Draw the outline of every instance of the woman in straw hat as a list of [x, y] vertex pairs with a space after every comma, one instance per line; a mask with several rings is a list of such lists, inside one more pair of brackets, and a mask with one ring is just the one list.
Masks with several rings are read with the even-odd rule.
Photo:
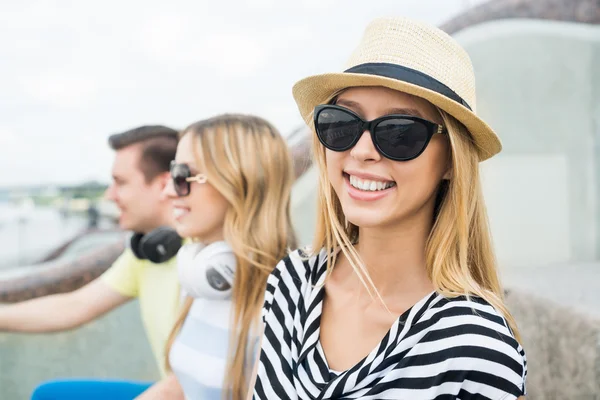
[[468, 55], [453, 39], [434, 27], [403, 18], [384, 18], [370, 23], [345, 72], [324, 74], [303, 79], [294, 86], [293, 93], [303, 118], [315, 130], [314, 143], [316, 163], [320, 171], [318, 224], [312, 252], [295, 252], [281, 262], [268, 279], [263, 312], [264, 332], [253, 394], [255, 399], [516, 399], [525, 395], [526, 361], [515, 323], [503, 302], [503, 292], [498, 277], [479, 179], [478, 163], [500, 152], [502, 144], [492, 129], [475, 114], [475, 76]]

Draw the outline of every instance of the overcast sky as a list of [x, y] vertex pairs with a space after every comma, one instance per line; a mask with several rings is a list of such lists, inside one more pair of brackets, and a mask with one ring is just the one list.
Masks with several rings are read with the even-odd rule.
[[112, 153], [106, 143], [107, 135], [144, 124], [165, 124], [180, 129], [195, 121], [223, 112], [253, 113], [269, 119], [285, 134], [302, 123], [291, 94], [292, 83], [308, 75], [340, 70], [372, 18], [389, 15], [403, 15], [439, 24], [482, 0], [243, 0], [227, 1], [177, 0], [25, 1], [1, 1], [0, 10], [0, 186], [48, 183], [74, 183], [92, 179], [109, 182]]

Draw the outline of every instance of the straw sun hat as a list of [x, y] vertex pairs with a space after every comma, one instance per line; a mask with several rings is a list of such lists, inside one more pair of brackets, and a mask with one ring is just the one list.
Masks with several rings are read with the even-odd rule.
[[427, 24], [404, 18], [382, 18], [375, 20], [369, 24], [360, 43], [348, 61], [344, 72], [323, 74], [305, 78], [296, 83], [293, 88], [293, 94], [303, 118], [310, 126], [314, 109], [316, 105], [328, 103], [336, 93], [345, 88], [368, 86], [382, 86], [423, 98], [460, 121], [470, 132], [478, 148], [480, 161], [487, 159], [499, 152], [502, 146], [498, 137], [490, 127], [475, 114], [475, 79], [472, 64], [466, 51], [452, 38], [440, 30]]

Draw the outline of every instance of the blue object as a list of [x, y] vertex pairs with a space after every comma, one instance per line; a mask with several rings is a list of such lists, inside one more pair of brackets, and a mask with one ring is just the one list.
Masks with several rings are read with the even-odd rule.
[[66, 379], [62, 380], [54, 380], [45, 382], [39, 385], [34, 391], [31, 398], [33, 400], [78, 400], [82, 399], [89, 400], [131, 400], [138, 396], [150, 387], [154, 383], [150, 382], [140, 382], [121, 380], [79, 379]]

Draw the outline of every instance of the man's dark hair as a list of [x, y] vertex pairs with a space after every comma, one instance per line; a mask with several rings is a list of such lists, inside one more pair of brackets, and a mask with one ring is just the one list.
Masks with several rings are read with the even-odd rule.
[[110, 147], [116, 151], [135, 144], [140, 144], [142, 148], [139, 167], [145, 177], [146, 182], [151, 182], [154, 178], [163, 173], [169, 171], [171, 161], [175, 158], [178, 141], [178, 131], [161, 125], [155, 125], [151, 126], [142, 126], [120, 133], [111, 135], [108, 140]]

